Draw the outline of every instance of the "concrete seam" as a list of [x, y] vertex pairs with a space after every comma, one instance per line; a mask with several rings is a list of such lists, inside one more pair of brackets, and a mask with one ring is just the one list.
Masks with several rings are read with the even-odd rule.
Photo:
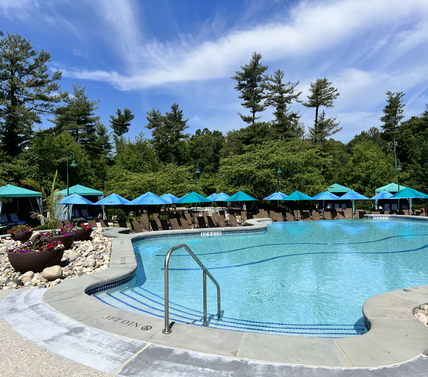
[[244, 333], [243, 337], [242, 338], [241, 342], [238, 348], [238, 350], [236, 354], [236, 356], [237, 358], [239, 354], [243, 344], [245, 338], [247, 334], [248, 333]]
[[384, 293], [380, 293], [382, 294], [379, 294], [379, 296], [387, 297], [389, 299], [393, 299], [407, 303], [411, 305], [416, 306], [420, 304], [416, 304], [400, 298], [394, 297], [393, 297], [390, 295]]
[[351, 364], [343, 351], [334, 338], [333, 341], [345, 359], [347, 363], [348, 363], [351, 368], [354, 368], [352, 364]]
[[141, 349], [141, 350], [136, 353], [122, 364], [111, 373], [113, 375], [117, 372], [132, 360], [146, 349], [152, 344], [146, 344], [146, 346]]

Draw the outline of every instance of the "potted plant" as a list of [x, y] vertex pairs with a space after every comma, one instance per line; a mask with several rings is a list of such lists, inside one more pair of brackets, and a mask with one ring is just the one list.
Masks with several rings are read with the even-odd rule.
[[30, 226], [26, 225], [17, 225], [12, 228], [9, 232], [10, 235], [13, 240], [18, 241], [24, 242], [30, 239], [32, 235], [33, 231], [33, 230]]
[[59, 230], [54, 230], [46, 232], [40, 233], [41, 237], [46, 237], [49, 241], [50, 242], [57, 241], [61, 241], [63, 244], [65, 249], [69, 249], [72, 245], [74, 240], [74, 233], [71, 225], [63, 227]]
[[90, 236], [92, 231], [92, 225], [90, 224], [85, 224], [81, 223], [76, 226], [73, 227], [72, 230], [74, 233], [74, 241], [81, 241], [89, 239]]
[[34, 242], [23, 243], [8, 250], [7, 254], [12, 267], [17, 271], [24, 273], [28, 271], [38, 272], [43, 271], [44, 268], [60, 264], [64, 251], [64, 244], [60, 241], [53, 241], [49, 242], [47, 237], [42, 236], [38, 234]]

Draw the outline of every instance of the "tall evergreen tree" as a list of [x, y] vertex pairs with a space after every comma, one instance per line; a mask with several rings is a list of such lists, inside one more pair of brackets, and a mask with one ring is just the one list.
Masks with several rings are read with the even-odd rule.
[[119, 108], [116, 112], [117, 116], [117, 118], [110, 114], [110, 124], [112, 128], [115, 135], [120, 138], [126, 133], [129, 131], [129, 126], [130, 128], [131, 122], [135, 116], [132, 112], [132, 111], [126, 108], [125, 108], [123, 113]]
[[184, 134], [184, 130], [188, 128], [187, 123], [189, 119], [184, 119], [182, 110], [180, 109], [178, 104], [175, 103], [171, 105], [171, 110], [164, 115], [158, 110], [153, 109], [147, 113], [147, 117], [148, 123], [145, 128], [152, 130], [152, 142], [154, 147], [158, 154], [160, 161], [167, 163], [183, 164], [185, 157], [185, 145], [183, 141], [188, 138], [189, 134]]
[[311, 94], [308, 97], [308, 102], [303, 103], [304, 106], [312, 108], [315, 108], [315, 118], [313, 131], [316, 136], [318, 133], [319, 109], [321, 106], [328, 107], [334, 107], [333, 102], [340, 94], [336, 88], [332, 87], [332, 83], [327, 80], [327, 77], [322, 79], [317, 79], [315, 83], [311, 83], [309, 90]]
[[65, 131], [69, 133], [73, 137], [75, 141], [84, 146], [88, 150], [92, 149], [90, 143], [94, 143], [97, 137], [97, 131], [96, 126], [101, 117], [95, 115], [96, 106], [99, 102], [99, 100], [89, 100], [89, 99], [85, 92], [85, 87], [83, 87], [79, 84], [73, 84], [73, 94], [68, 96], [64, 99], [65, 105], [58, 107], [55, 111], [55, 118], [51, 121], [55, 124], [54, 129], [55, 134], [57, 135]]
[[[46, 63], [51, 62], [51, 55], [43, 50], [39, 53], [34, 49], [30, 42], [19, 35], [8, 35], [0, 40], [0, 140], [2, 150], [11, 157], [16, 156], [23, 151], [33, 133], [32, 129], [33, 123], [41, 123], [40, 115], [44, 115], [52, 113], [54, 106], [64, 98], [66, 94], [59, 92], [59, 86], [58, 82], [61, 78], [61, 72], [55, 72], [50, 77]], [[0, 32], [0, 38], [4, 34]]]
[[291, 111], [291, 105], [293, 101], [299, 102], [299, 97], [302, 92], [295, 92], [296, 88], [299, 82], [293, 83], [289, 82], [285, 83], [283, 82], [284, 72], [280, 70], [275, 71], [273, 76], [266, 76], [267, 81], [265, 87], [267, 91], [265, 105], [274, 107], [275, 109], [274, 113], [275, 119], [272, 123], [273, 133], [280, 136], [283, 140], [292, 138], [302, 133], [299, 124], [300, 115], [296, 112]]
[[256, 121], [261, 117], [256, 117], [256, 114], [265, 110], [266, 106], [264, 103], [264, 84], [266, 79], [264, 73], [268, 68], [268, 66], [262, 65], [261, 62], [262, 55], [254, 51], [250, 63], [241, 67], [242, 71], [235, 71], [236, 75], [231, 77], [238, 82], [234, 89], [240, 92], [239, 98], [243, 100], [242, 105], [251, 112], [251, 116], [242, 115], [241, 113], [238, 113], [243, 121], [250, 125], [254, 125]]
[[399, 132], [400, 121], [404, 118], [403, 112], [404, 105], [401, 98], [406, 94], [402, 92], [395, 92], [387, 91], [387, 104], [383, 110], [384, 114], [386, 114], [379, 119], [385, 124], [381, 126], [384, 132], [385, 139], [392, 142], [394, 159], [395, 161], [395, 167], [397, 170], [397, 136]]
[[336, 133], [340, 131], [343, 127], [339, 127], [340, 122], [336, 122], [336, 117], [330, 118], [326, 118], [324, 109], [319, 116], [317, 124], [317, 128], [313, 127], [309, 127], [309, 138], [312, 142], [317, 143], [321, 143], [325, 142], [327, 138]]

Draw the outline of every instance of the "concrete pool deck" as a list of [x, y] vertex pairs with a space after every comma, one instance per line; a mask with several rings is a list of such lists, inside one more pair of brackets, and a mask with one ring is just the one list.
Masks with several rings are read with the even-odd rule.
[[[227, 331], [175, 323], [169, 336], [162, 334], [165, 320], [128, 312], [106, 305], [85, 293], [88, 289], [120, 280], [134, 272], [137, 268], [131, 239], [153, 236], [153, 232], [142, 234], [122, 234], [123, 229], [116, 228], [105, 232], [107, 237], [114, 237], [110, 269], [68, 281], [48, 290], [21, 290], [13, 292], [0, 302], [0, 315], [12, 329], [39, 345], [58, 354], [104, 372], [122, 375], [170, 375], [196, 376], [210, 372], [214, 375], [256, 375], [266, 376], [289, 372], [304, 376], [313, 374], [313, 367], [317, 367], [317, 375], [324, 376], [354, 375], [359, 376], [401, 376], [406, 375], [425, 376], [428, 360], [424, 356], [428, 347], [428, 332], [424, 325], [413, 316], [413, 308], [428, 301], [428, 286], [415, 287], [388, 292], [373, 297], [366, 301], [363, 308], [364, 315], [371, 325], [370, 331], [362, 336], [336, 339], [287, 336]], [[169, 231], [162, 234], [184, 233], [182, 231]], [[262, 229], [267, 224], [258, 224], [253, 227]]]

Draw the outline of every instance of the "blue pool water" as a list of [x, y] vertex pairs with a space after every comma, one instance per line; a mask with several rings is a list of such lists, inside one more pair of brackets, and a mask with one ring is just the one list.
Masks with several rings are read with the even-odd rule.
[[[221, 288], [223, 317], [221, 321], [216, 320], [216, 288], [208, 279], [208, 312], [210, 316], [210, 326], [238, 331], [249, 331], [313, 336], [338, 337], [357, 335], [364, 332], [362, 309], [363, 303], [371, 296], [394, 289], [428, 284], [427, 254], [428, 250], [428, 224], [419, 222], [360, 220], [344, 220], [340, 221], [287, 222], [270, 224], [265, 232], [208, 237], [194, 236], [159, 238], [139, 241], [134, 247], [140, 268], [136, 278], [129, 284], [94, 296], [111, 305], [142, 314], [163, 318], [164, 276], [163, 268], [166, 253], [172, 247], [185, 242], [219, 282]], [[170, 320], [202, 325], [202, 271], [184, 249], [173, 252], [170, 263]]]

